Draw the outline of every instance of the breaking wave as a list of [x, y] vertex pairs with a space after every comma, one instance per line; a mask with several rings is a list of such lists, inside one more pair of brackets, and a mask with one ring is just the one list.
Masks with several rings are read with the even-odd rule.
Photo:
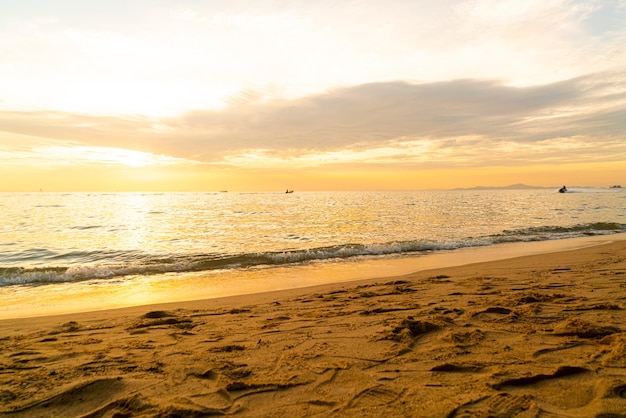
[[[237, 269], [257, 268], [319, 262], [330, 260], [337, 261], [359, 257], [369, 257], [412, 254], [425, 254], [437, 251], [452, 250], [467, 247], [485, 246], [508, 242], [539, 241], [618, 233], [626, 232], [626, 224], [610, 222], [599, 222], [569, 226], [542, 226], [511, 230], [505, 230], [498, 234], [445, 242], [419, 240], [413, 241], [393, 241], [382, 243], [350, 243], [306, 249], [256, 253], [232, 254], [187, 254], [163, 256], [156, 256], [137, 252], [91, 253], [74, 254], [75, 264], [68, 266], [42, 266], [34, 268], [24, 268], [20, 267], [0, 268], [0, 286], [19, 285], [37, 285], [88, 280], [108, 280], [130, 276]], [[53, 262], [65, 256], [48, 251], [47, 262]]]

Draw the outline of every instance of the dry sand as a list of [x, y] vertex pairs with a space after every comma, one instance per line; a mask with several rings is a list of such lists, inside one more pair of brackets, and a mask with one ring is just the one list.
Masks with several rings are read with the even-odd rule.
[[218, 415], [252, 416], [467, 417], [626, 417], [626, 240], [594, 247], [416, 273], [407, 276], [211, 300], [0, 322], [0, 415], [12, 417], [120, 417], [143, 416], [196, 417]]

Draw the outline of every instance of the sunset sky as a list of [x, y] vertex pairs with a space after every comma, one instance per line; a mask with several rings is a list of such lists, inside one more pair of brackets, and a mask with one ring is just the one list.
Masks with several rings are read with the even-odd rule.
[[513, 1], [391, 0], [290, 0], [107, 0], [0, 0], [0, 191], [217, 191], [434, 189], [523, 183], [542, 186], [578, 185], [595, 186], [626, 185], [626, 0], [519, 0]]

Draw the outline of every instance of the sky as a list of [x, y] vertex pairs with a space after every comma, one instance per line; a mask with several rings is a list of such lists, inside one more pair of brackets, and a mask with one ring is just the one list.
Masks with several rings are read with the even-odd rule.
[[120, 0], [96, 1], [74, 0], [0, 0], [0, 191], [221, 191], [338, 190], [405, 190], [524, 184], [551, 187], [565, 184], [606, 187], [626, 181], [626, 0], [383, 0]]

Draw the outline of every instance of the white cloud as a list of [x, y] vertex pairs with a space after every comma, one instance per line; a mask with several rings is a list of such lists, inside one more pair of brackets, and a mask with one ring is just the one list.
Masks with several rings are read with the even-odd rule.
[[298, 99], [263, 101], [252, 95], [221, 110], [197, 110], [178, 117], [160, 118], [132, 117], [103, 117], [57, 112], [0, 111], [0, 123], [9, 142], [14, 140], [10, 135], [30, 135], [50, 140], [71, 141], [72, 146], [106, 148], [126, 148], [158, 155], [207, 163], [225, 163], [238, 166], [249, 165], [268, 167], [296, 166], [361, 162], [365, 164], [438, 164], [471, 165], [541, 161], [547, 158], [569, 161], [591, 158], [610, 161], [626, 160], [626, 79], [623, 72], [607, 72], [549, 84], [529, 87], [514, 87], [493, 81], [467, 80], [427, 83], [385, 82], [340, 88]]

